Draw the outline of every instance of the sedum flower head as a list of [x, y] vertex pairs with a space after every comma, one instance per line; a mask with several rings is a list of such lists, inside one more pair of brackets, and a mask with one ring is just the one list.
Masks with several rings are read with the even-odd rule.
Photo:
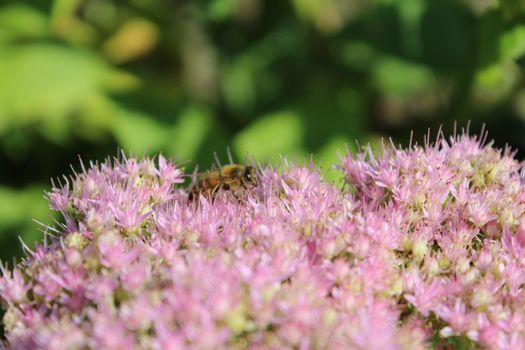
[[156, 159], [125, 158], [93, 166], [70, 178], [47, 194], [51, 208], [63, 214], [63, 222], [52, 237], [32, 251], [12, 271], [3, 266], [0, 291], [5, 311], [3, 319], [6, 349], [357, 349], [398, 350], [444, 348], [451, 343], [490, 349], [517, 349], [525, 344], [525, 190], [522, 167], [508, 150], [499, 151], [477, 139], [464, 135], [446, 141], [442, 136], [434, 143], [403, 150], [386, 145], [378, 155], [368, 148], [356, 156], [345, 155], [339, 167], [346, 185], [325, 182], [315, 167], [283, 164], [282, 168], [261, 167], [257, 187], [239, 197], [221, 190], [213, 200], [202, 197], [189, 202], [181, 168], [160, 156]]

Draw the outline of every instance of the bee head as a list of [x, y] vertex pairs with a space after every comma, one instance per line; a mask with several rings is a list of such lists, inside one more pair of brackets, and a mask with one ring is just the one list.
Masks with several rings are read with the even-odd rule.
[[251, 166], [246, 166], [243, 176], [243, 180], [246, 182], [244, 183], [256, 185], [257, 183], [257, 176], [255, 167]]

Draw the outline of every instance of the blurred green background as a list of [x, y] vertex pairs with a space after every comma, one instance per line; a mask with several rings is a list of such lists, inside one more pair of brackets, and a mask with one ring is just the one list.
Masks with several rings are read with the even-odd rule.
[[50, 188], [50, 179], [71, 173], [70, 164], [78, 169], [79, 160], [101, 160], [117, 153], [118, 148], [141, 154], [163, 153], [181, 160], [191, 159], [188, 170], [198, 163], [203, 170], [211, 164], [215, 150], [224, 161], [228, 145], [238, 162], [248, 153], [261, 161], [273, 161], [282, 153], [300, 158], [312, 154], [324, 167], [338, 160], [336, 151], [346, 144], [355, 151], [355, 141], [376, 143], [385, 136], [405, 145], [412, 129], [419, 140], [428, 128], [451, 130], [455, 120], [461, 127], [471, 120], [471, 130], [478, 131], [484, 122], [499, 145], [507, 143], [525, 153], [525, 87], [523, 74], [525, 50], [525, 0], [216, 0], [200, 1], [154, 0], [111, 1], [106, 0], [0, 1], [0, 258], [4, 261], [21, 254], [18, 236], [28, 243], [43, 237], [32, 218], [47, 224], [53, 221], [42, 193]]

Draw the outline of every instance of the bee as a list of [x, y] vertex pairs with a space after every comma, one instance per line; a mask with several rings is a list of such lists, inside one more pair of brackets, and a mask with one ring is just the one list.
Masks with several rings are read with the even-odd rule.
[[236, 164], [231, 164], [206, 172], [201, 178], [190, 187], [188, 199], [192, 200], [200, 194], [213, 199], [219, 191], [229, 191], [237, 198], [240, 193], [257, 186], [258, 182], [256, 168], [253, 166], [247, 166]]

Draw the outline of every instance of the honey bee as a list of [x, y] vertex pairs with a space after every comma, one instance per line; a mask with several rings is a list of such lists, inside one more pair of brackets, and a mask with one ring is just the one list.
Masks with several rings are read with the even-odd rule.
[[189, 200], [192, 200], [200, 194], [213, 199], [219, 191], [229, 191], [237, 198], [240, 193], [256, 186], [258, 182], [256, 168], [253, 166], [247, 166], [236, 164], [231, 164], [221, 167], [216, 170], [212, 170], [204, 173], [202, 177], [189, 188]]

